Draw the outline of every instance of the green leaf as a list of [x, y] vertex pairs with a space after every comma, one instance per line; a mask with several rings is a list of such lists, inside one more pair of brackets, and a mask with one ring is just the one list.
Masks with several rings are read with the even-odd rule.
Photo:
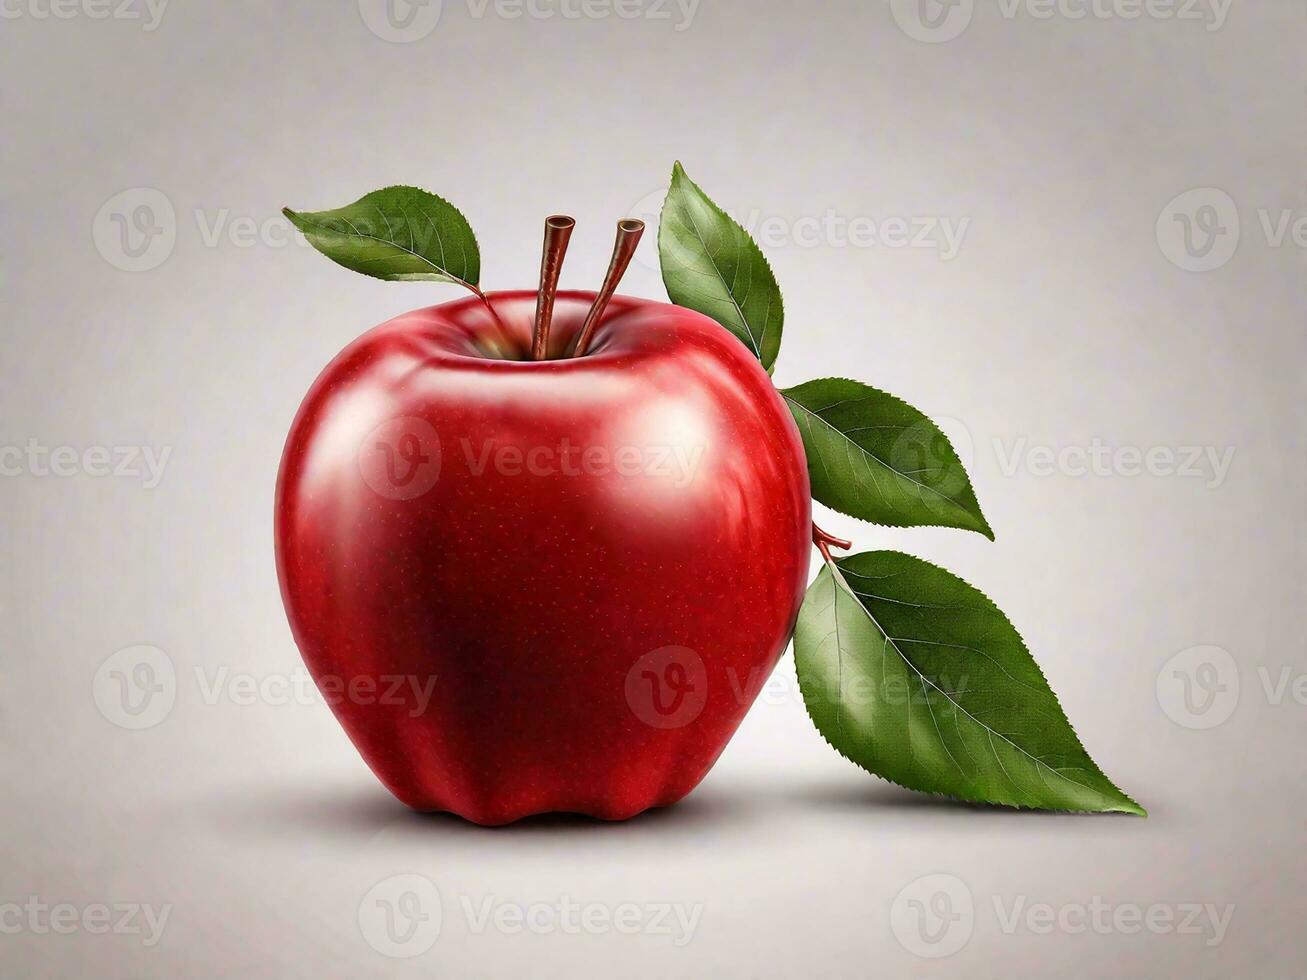
[[661, 213], [658, 242], [663, 279], [671, 302], [710, 316], [745, 343], [770, 373], [779, 351], [784, 315], [781, 293], [767, 260], [749, 234], [701, 191], [677, 161], [674, 167], [670, 188]]
[[345, 268], [384, 280], [453, 282], [475, 290], [479, 281], [480, 261], [476, 238], [467, 220], [453, 205], [438, 196], [414, 187], [394, 186], [371, 192], [347, 207], [321, 212], [296, 212], [286, 207], [283, 212], [316, 249]]
[[811, 719], [834, 749], [865, 769], [905, 787], [974, 801], [1053, 810], [1146, 812], [1114, 786], [1086, 753], [1043, 675], [1012, 625], [986, 596], [949, 572], [909, 555], [881, 550], [847, 557], [823, 569], [805, 597], [795, 635], [795, 656], [800, 685]]
[[944, 433], [921, 412], [892, 395], [856, 381], [832, 378], [811, 381], [781, 392], [794, 417], [805, 446], [813, 498], [847, 515], [886, 526], [942, 526], [974, 530], [993, 540], [993, 532], [982, 514], [966, 471]]

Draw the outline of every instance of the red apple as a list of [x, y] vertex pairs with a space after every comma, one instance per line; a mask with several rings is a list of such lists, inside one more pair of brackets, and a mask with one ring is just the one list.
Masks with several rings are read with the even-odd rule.
[[566, 358], [595, 294], [564, 291], [557, 298], [547, 360], [529, 360], [536, 291], [491, 294], [495, 318], [480, 299], [470, 298], [402, 315], [355, 340], [325, 369], [304, 400], [288, 437], [277, 486], [276, 545], [282, 593], [293, 633], [313, 677], [366, 762], [396, 797], [417, 810], [448, 810], [481, 824], [503, 824], [537, 812], [568, 811], [617, 820], [679, 800], [704, 777], [734, 732], [787, 645], [805, 589], [810, 547], [810, 498], [803, 446], [789, 412], [753, 354], [717, 323], [687, 308], [614, 296], [584, 356]]

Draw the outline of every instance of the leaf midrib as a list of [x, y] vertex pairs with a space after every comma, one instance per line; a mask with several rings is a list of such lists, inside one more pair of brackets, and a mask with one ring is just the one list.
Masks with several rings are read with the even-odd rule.
[[924, 491], [928, 491], [958, 510], [969, 516], [973, 516], [954, 499], [896, 469], [854, 440], [849, 438], [843, 431], [787, 394], [782, 393], [786, 400], [800, 408], [808, 415], [816, 419], [847, 442], [856, 447], [858, 451], [871, 459], [888, 472], [896, 475]]
[[[455, 283], [474, 291], [476, 287], [438, 265], [421, 253], [405, 247], [396, 241], [360, 232], [347, 217], [339, 219], [351, 228], [349, 233], [327, 226], [324, 222], [312, 220], [305, 215], [301, 215], [309, 225], [320, 231], [324, 231], [347, 238], [353, 237], [376, 242], [388, 246], [412, 256], [427, 264], [438, 273]], [[440, 236], [437, 230], [437, 240], [440, 241]], [[380, 212], [385, 219], [384, 212]], [[443, 241], [441, 247], [443, 255]]]
[[[996, 731], [973, 715], [923, 673], [899, 647], [895, 641], [879, 623], [874, 615], [859, 598], [859, 594], [846, 582], [841, 571], [835, 563], [829, 563], [828, 568], [832, 570], [832, 575], [857, 604], [886, 642], [900, 657], [903, 661], [924, 683], [928, 684], [937, 691], [960, 712], [987, 733], [991, 741], [995, 735], [1034, 763], [1037, 768], [1046, 770], [1057, 777], [1111, 802], [1111, 798], [1098, 789], [1070, 778], [1036, 757], [1001, 733]], [[1013, 786], [1017, 787], [1016, 783], [1007, 772], [996, 752], [994, 757], [1000, 768]], [[838, 608], [836, 614], [838, 620]]]
[[724, 275], [718, 266], [706, 240], [700, 232], [690, 207], [686, 207], [685, 216], [694, 235], [703, 249], [703, 253], [711, 265], [718, 281], [725, 291], [748, 337], [756, 357], [762, 359], [761, 343], [765, 340], [766, 322], [764, 317], [763, 332], [761, 337], [755, 340], [752, 328], [733, 292], [726, 283]]

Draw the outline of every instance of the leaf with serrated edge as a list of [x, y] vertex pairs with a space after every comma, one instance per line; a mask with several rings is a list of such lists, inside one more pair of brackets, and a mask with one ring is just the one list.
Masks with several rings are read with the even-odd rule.
[[677, 161], [660, 219], [658, 243], [662, 276], [671, 302], [710, 316], [746, 344], [770, 373], [780, 348], [784, 314], [781, 293], [768, 262], [749, 234], [702, 192]]
[[299, 213], [287, 208], [282, 211], [315, 248], [339, 264], [354, 271], [388, 281], [448, 281], [475, 290], [479, 281], [480, 261], [476, 238], [466, 218], [452, 204], [433, 194], [415, 187], [391, 186], [368, 194], [352, 204], [335, 210]]
[[795, 659], [801, 691], [813, 723], [837, 751], [868, 771], [905, 787], [976, 802], [1065, 811], [1115, 811], [1145, 815], [1145, 810], [1114, 786], [1086, 753], [1044, 677], [1008, 618], [983, 594], [942, 568], [900, 552], [882, 551], [848, 556], [822, 570], [805, 597], [795, 635]]
[[992, 539], [994, 534], [981, 511], [967, 473], [946, 436], [930, 419], [906, 402], [873, 387], [849, 379], [827, 378], [807, 382], [781, 392], [795, 419], [806, 450], [813, 499], [850, 516], [886, 526], [943, 526], [977, 531]]

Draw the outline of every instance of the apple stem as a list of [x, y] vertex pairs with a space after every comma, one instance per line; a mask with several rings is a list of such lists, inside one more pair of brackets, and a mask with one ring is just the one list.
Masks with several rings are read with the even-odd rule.
[[645, 223], [638, 219], [623, 219], [617, 223], [617, 233], [610, 264], [600, 289], [595, 298], [580, 331], [572, 356], [576, 357], [584, 355], [597, 325], [631, 261], [645, 228]]
[[473, 286], [471, 288], [474, 293], [486, 308], [495, 322], [501, 330], [506, 332], [507, 328], [484, 292], [479, 287]]
[[817, 526], [814, 521], [812, 525], [812, 541], [828, 564], [834, 563], [830, 551], [831, 546], [846, 551], [852, 549], [852, 542], [832, 535]]
[[539, 286], [532, 338], [532, 360], [540, 361], [546, 358], [550, 326], [561, 267], [575, 222], [573, 218], [563, 215], [552, 215], [546, 219]]

